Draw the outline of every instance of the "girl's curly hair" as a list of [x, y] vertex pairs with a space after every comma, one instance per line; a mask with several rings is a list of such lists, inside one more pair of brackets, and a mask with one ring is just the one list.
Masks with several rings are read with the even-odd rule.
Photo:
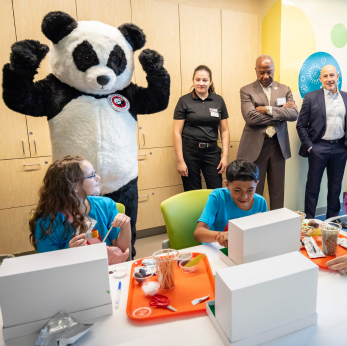
[[[39, 191], [39, 201], [34, 213], [29, 222], [30, 230], [30, 241], [37, 251], [37, 242], [45, 238], [54, 231], [53, 227], [56, 222], [57, 213], [61, 212], [65, 215], [63, 236], [66, 241], [71, 234], [75, 235], [78, 228], [80, 233], [85, 233], [87, 229], [85, 221], [85, 215], [80, 210], [81, 202], [75, 191], [76, 184], [80, 186], [79, 190], [85, 193], [84, 199], [87, 197], [82, 186], [84, 179], [83, 171], [80, 167], [80, 163], [84, 158], [77, 156], [75, 157], [67, 156], [62, 159], [58, 160], [51, 164], [47, 171], [43, 181], [43, 185]], [[41, 229], [41, 235], [35, 240], [35, 232], [38, 221]], [[68, 220], [71, 214], [73, 220], [70, 224]], [[46, 226], [49, 219], [49, 227]]]

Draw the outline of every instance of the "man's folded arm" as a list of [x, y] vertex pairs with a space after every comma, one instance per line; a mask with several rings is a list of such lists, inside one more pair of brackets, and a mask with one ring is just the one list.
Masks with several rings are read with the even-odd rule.
[[[297, 107], [293, 108], [278, 107], [276, 106], [277, 107], [272, 107], [272, 114], [274, 119], [277, 120], [284, 121], [288, 121], [292, 122], [297, 120], [299, 112], [298, 111]], [[295, 103], [292, 93], [289, 87], [286, 96], [286, 102], [291, 102]]]
[[266, 125], [271, 126], [275, 126], [281, 122], [278, 120], [274, 120], [273, 116], [268, 114], [264, 114], [257, 112], [253, 103], [250, 95], [241, 89], [240, 91], [241, 103], [241, 109], [243, 117], [247, 125], [252, 126], [262, 126]]

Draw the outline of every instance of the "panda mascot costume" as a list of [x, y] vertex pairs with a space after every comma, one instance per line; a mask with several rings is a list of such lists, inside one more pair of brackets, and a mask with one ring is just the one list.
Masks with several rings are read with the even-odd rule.
[[[35, 40], [24, 40], [13, 44], [9, 63], [3, 67], [3, 98], [6, 105], [15, 112], [37, 117], [47, 116], [48, 120], [52, 145], [53, 161], [68, 155], [84, 157], [91, 162], [101, 177], [102, 194], [125, 205], [127, 215], [131, 217], [132, 245], [135, 243], [138, 202], [138, 170], [136, 128], [137, 114], [149, 114], [163, 111], [168, 105], [170, 90], [170, 77], [163, 66], [163, 57], [153, 50], [145, 49], [139, 56], [139, 60], [147, 76], [148, 88], [142, 88], [131, 82], [134, 69], [134, 52], [145, 45], [146, 39], [142, 30], [134, 24], [124, 24], [117, 28], [95, 21], [77, 21], [65, 12], [50, 12], [44, 18], [42, 24], [42, 32], [52, 43], [49, 56], [52, 73], [42, 80], [34, 83], [33, 79], [41, 62], [49, 51], [47, 46]], [[136, 253], [133, 245], [132, 256]]]

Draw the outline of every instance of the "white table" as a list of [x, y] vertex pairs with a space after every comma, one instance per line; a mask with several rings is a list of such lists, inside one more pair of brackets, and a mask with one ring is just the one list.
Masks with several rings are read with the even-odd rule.
[[[171, 318], [153, 322], [137, 322], [128, 318], [126, 314], [126, 308], [130, 275], [130, 268], [133, 262], [126, 262], [129, 268], [128, 275], [122, 279], [122, 288], [120, 306], [118, 310], [114, 309], [113, 315], [89, 322], [100, 322], [78, 341], [73, 345], [80, 346], [108, 346], [115, 345], [138, 346], [196, 346], [207, 345], [220, 346], [224, 345], [217, 332], [206, 314], [193, 314], [186, 317]], [[268, 346], [306, 346], [310, 345], [314, 346], [341, 345], [347, 344], [347, 312], [345, 300], [347, 289], [347, 277], [334, 272], [319, 270], [317, 315], [319, 324], [264, 344]], [[219, 246], [214, 243], [195, 247], [188, 249], [197, 252], [203, 252], [207, 254], [213, 273], [219, 269], [227, 267], [219, 258], [218, 250]], [[32, 335], [25, 337], [4, 341], [0, 331], [0, 345], [21, 346], [34, 345], [38, 335]], [[111, 274], [110, 280], [112, 300], [114, 305], [119, 280]], [[2, 318], [0, 313], [0, 328], [2, 328]]]

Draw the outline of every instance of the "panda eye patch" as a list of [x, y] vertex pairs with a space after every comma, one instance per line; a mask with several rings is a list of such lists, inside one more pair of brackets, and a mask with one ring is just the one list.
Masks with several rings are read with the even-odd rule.
[[76, 47], [73, 52], [73, 59], [77, 68], [81, 71], [84, 72], [89, 68], [92, 66], [98, 65], [99, 64], [99, 60], [92, 46], [89, 42], [85, 40]]
[[83, 63], [85, 63], [87, 65], [91, 66], [93, 63], [95, 59], [92, 54], [86, 53], [82, 58]]
[[124, 53], [120, 46], [116, 45], [111, 52], [108, 59], [107, 66], [112, 69], [115, 73], [116, 75], [120, 75], [125, 69], [127, 64], [126, 58]]

